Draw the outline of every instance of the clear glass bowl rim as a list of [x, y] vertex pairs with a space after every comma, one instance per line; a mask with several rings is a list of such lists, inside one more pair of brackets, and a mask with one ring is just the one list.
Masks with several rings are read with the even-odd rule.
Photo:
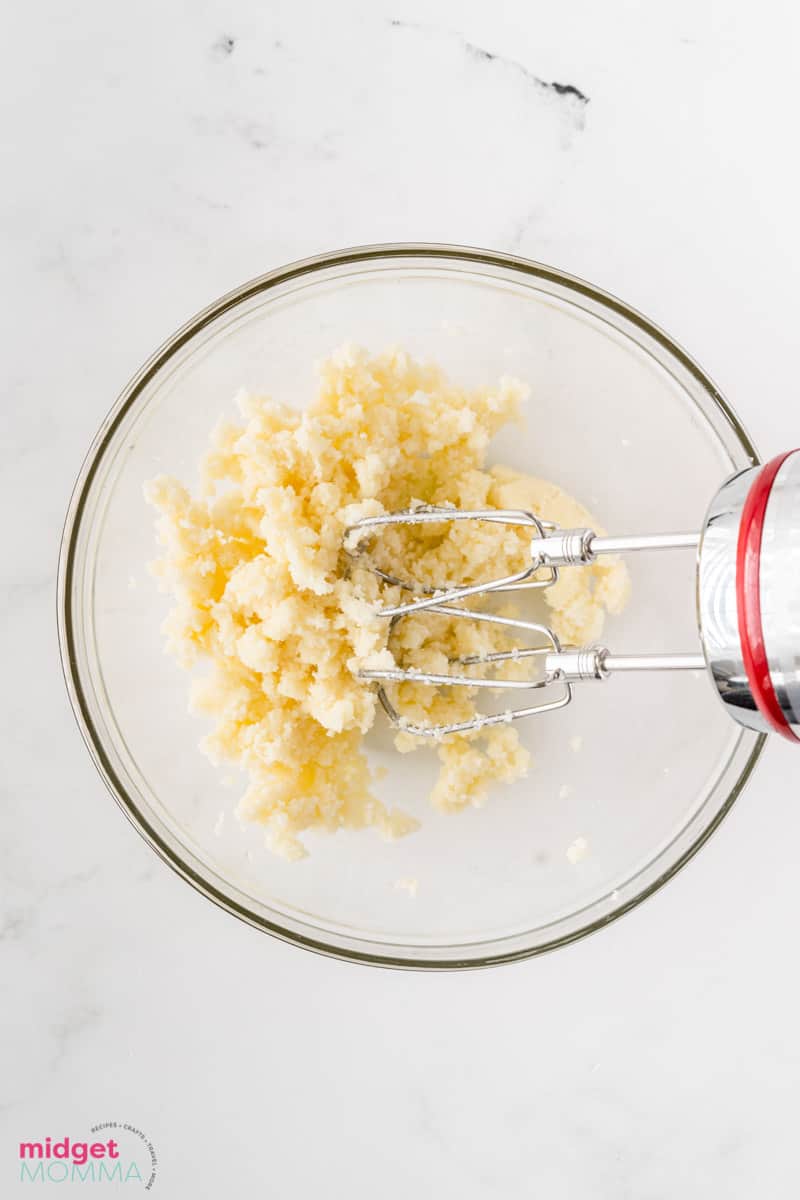
[[298, 260], [251, 279], [207, 306], [163, 343], [124, 388], [94, 438], [81, 467], [68, 507], [59, 552], [57, 599], [58, 637], [64, 678], [74, 717], [94, 764], [111, 795], [143, 838], [179, 876], [217, 905], [255, 928], [314, 952], [367, 965], [422, 970], [450, 970], [491, 966], [536, 956], [578, 940], [613, 922], [654, 894], [688, 862], [719, 826], [748, 780], [764, 748], [766, 736], [760, 735], [718, 811], [692, 844], [658, 876], [623, 904], [580, 928], [538, 945], [465, 958], [423, 959], [382, 951], [370, 952], [334, 944], [287, 929], [236, 902], [199, 873], [181, 855], [178, 847], [160, 835], [121, 784], [94, 725], [78, 671], [71, 597], [78, 535], [92, 481], [119, 425], [153, 377], [205, 326], [254, 296], [301, 277], [332, 268], [369, 263], [374, 260], [430, 259], [430, 266], [452, 263], [500, 268], [561, 285], [621, 317], [658, 343], [696, 380], [756, 464], [761, 460], [741, 421], [706, 372], [673, 339], [641, 313], [606, 291], [556, 268], [521, 257], [487, 249], [438, 243], [387, 243], [346, 248]]

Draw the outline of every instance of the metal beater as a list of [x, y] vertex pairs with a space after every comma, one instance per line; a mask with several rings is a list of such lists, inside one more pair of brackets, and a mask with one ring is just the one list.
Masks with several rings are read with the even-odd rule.
[[[707, 670], [727, 711], [738, 723], [760, 732], [777, 732], [791, 741], [800, 742], [800, 450], [794, 450], [729, 477], [715, 494], [700, 532], [601, 537], [589, 528], [563, 530], [525, 510], [459, 510], [454, 507], [425, 505], [359, 521], [345, 531], [343, 545], [348, 557], [389, 584], [402, 587], [417, 598], [378, 611], [393, 626], [409, 614], [423, 612], [498, 625], [527, 636], [531, 643], [510, 650], [452, 660], [453, 673], [431, 674], [408, 667], [361, 671], [360, 678], [378, 683], [380, 701], [391, 723], [414, 735], [438, 739], [561, 708], [572, 700], [573, 683], [596, 680], [624, 671]], [[458, 606], [472, 596], [551, 587], [561, 567], [587, 565], [601, 555], [685, 548], [697, 551], [697, 617], [702, 654], [616, 655], [604, 646], [562, 646], [549, 626]], [[485, 583], [437, 589], [388, 573], [372, 562], [368, 551], [373, 539], [386, 527], [476, 520], [531, 528], [530, 562], [515, 575]], [[421, 725], [408, 722], [394, 707], [385, 685], [407, 681], [440, 686], [540, 691], [540, 702], [448, 725]], [[539, 672], [525, 681], [459, 672], [457, 668], [484, 666], [490, 671], [503, 662], [532, 659]]]

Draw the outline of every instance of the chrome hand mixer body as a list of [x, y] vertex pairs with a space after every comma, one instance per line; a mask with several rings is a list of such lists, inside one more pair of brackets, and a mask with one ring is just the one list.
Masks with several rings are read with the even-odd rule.
[[[572, 700], [572, 684], [625, 671], [707, 670], [725, 707], [738, 723], [760, 732], [775, 732], [800, 743], [800, 449], [776, 457], [763, 467], [751, 467], [729, 478], [714, 496], [700, 532], [616, 537], [597, 536], [591, 529], [562, 530], [528, 511], [487, 509], [467, 511], [449, 507], [425, 505], [359, 521], [344, 532], [344, 552], [387, 582], [420, 597], [378, 612], [393, 624], [413, 613], [423, 612], [495, 624], [531, 637], [537, 644], [452, 661], [453, 667], [494, 667], [509, 661], [536, 659], [541, 670], [537, 677], [523, 680], [461, 674], [430, 674], [411, 667], [361, 671], [363, 680], [378, 682], [380, 702], [392, 723], [417, 736], [439, 738], [561, 708]], [[603, 646], [563, 647], [547, 625], [458, 606], [473, 596], [551, 587], [557, 579], [559, 568], [586, 565], [602, 554], [693, 548], [697, 555], [697, 611], [702, 654], [616, 655]], [[531, 527], [531, 562], [514, 575], [484, 583], [435, 589], [388, 573], [370, 562], [366, 546], [385, 527], [451, 521], [476, 521]], [[438, 686], [545, 691], [539, 703], [448, 725], [417, 725], [407, 722], [394, 707], [385, 685], [407, 681]]]

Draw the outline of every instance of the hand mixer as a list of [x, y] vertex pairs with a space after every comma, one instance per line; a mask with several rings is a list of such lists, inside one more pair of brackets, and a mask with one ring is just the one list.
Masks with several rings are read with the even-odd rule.
[[[360, 671], [361, 679], [378, 682], [380, 701], [391, 722], [416, 736], [438, 738], [561, 708], [572, 700], [573, 683], [603, 679], [622, 671], [707, 670], [728, 713], [740, 724], [762, 733], [773, 731], [800, 743], [800, 449], [781, 454], [765, 465], [748, 468], [727, 479], [714, 496], [700, 532], [602, 537], [590, 529], [561, 529], [528, 511], [489, 509], [467, 511], [448, 506], [424, 505], [359, 521], [345, 531], [343, 547], [348, 556], [389, 583], [420, 597], [378, 612], [394, 625], [409, 614], [423, 611], [455, 618], [492, 623], [529, 636], [532, 643], [509, 650], [451, 660], [451, 667], [486, 667], [488, 672], [505, 661], [531, 659], [539, 674], [524, 680], [460, 673], [432, 674], [409, 667]], [[697, 553], [697, 616], [702, 654], [616, 655], [604, 646], [563, 646], [547, 625], [458, 606], [472, 596], [549, 587], [557, 580], [560, 567], [586, 565], [601, 555], [692, 547]], [[372, 562], [368, 547], [384, 527], [454, 521], [481, 521], [531, 528], [530, 562], [516, 574], [484, 583], [435, 589], [388, 573]], [[447, 725], [424, 725], [407, 722], [391, 702], [385, 685], [404, 681], [441, 686], [542, 691], [540, 702]]]

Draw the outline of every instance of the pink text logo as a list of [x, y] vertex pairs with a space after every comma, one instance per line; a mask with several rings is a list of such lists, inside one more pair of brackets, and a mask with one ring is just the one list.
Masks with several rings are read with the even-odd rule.
[[[48, 1136], [42, 1139], [19, 1142], [20, 1182], [40, 1183], [87, 1182], [95, 1183], [110, 1182], [122, 1183], [139, 1182], [149, 1191], [155, 1179], [156, 1156], [151, 1142], [141, 1131], [132, 1126], [115, 1122], [108, 1122], [103, 1125], [92, 1127], [91, 1134], [110, 1129], [126, 1131], [140, 1139], [132, 1153], [120, 1149], [119, 1135], [91, 1141], [86, 1138], [74, 1139], [68, 1136], [59, 1138]], [[141, 1160], [143, 1153], [147, 1153], [150, 1161], [146, 1165]]]

